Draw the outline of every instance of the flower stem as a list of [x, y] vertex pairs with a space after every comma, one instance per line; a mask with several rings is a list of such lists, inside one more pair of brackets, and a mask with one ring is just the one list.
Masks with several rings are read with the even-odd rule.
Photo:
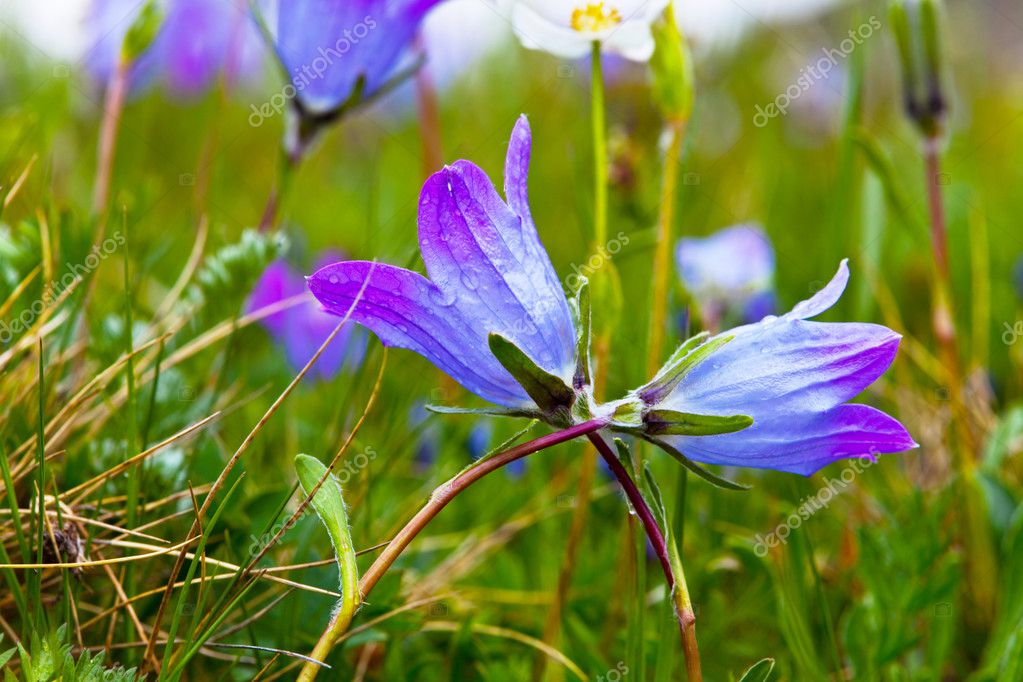
[[608, 165], [605, 112], [605, 101], [600, 42], [594, 41], [592, 46], [591, 111], [594, 157], [594, 232], [595, 244], [599, 246], [607, 243]]
[[653, 274], [651, 320], [649, 334], [647, 366], [647, 376], [653, 376], [659, 367], [662, 357], [667, 324], [669, 279], [671, 271], [671, 258], [672, 230], [675, 214], [675, 199], [682, 146], [687, 125], [685, 120], [673, 119], [666, 122], [666, 131], [668, 135], [668, 145], [665, 152], [657, 231], [653, 263]]
[[293, 176], [301, 160], [301, 155], [286, 152], [282, 152], [278, 164], [277, 177], [269, 195], [259, 225], [259, 231], [265, 233], [271, 231], [276, 228], [280, 218], [281, 210], [290, 190]]
[[[605, 420], [594, 419], [530, 441], [480, 461], [465, 469], [433, 491], [428, 501], [420, 510], [395, 536], [359, 580], [359, 590], [364, 600], [381, 578], [407, 547], [425, 527], [451, 500], [481, 478], [513, 461], [553, 446], [594, 432], [607, 425]], [[319, 661], [325, 660], [343, 629], [338, 627], [332, 622], [322, 636], [310, 656]], [[298, 680], [302, 682], [309, 682], [315, 678], [320, 666], [314, 663], [306, 663]]]
[[101, 224], [105, 222], [110, 187], [118, 135], [118, 131], [127, 91], [131, 62], [121, 57], [119, 61], [106, 91], [100, 135], [96, 174], [96, 183], [93, 196], [93, 212], [100, 217]]
[[[660, 562], [672, 596], [673, 604], [679, 624], [689, 682], [702, 682], [702, 676], [697, 642], [695, 636], [695, 617], [681, 570], [681, 562], [672, 562], [664, 536], [643, 496], [632, 478], [603, 438], [598, 434], [592, 432], [587, 435], [600, 453], [623, 489], [632, 506], [643, 525], [649, 540]], [[680, 578], [676, 587], [676, 571]]]

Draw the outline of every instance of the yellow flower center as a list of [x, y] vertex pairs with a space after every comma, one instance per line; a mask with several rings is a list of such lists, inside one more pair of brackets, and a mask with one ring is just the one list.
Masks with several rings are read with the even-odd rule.
[[573, 10], [571, 20], [571, 27], [578, 32], [585, 33], [599, 33], [615, 27], [622, 21], [619, 11], [615, 7], [604, 8], [604, 2], [588, 3], [585, 8], [579, 7]]

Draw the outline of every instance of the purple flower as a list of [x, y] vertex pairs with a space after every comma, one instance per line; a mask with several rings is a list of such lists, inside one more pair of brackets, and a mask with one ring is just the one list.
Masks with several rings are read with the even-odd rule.
[[1023, 301], [1023, 257], [1020, 257], [1014, 265], [1012, 278], [1014, 290], [1018, 299]]
[[533, 400], [490, 350], [488, 335], [498, 333], [521, 350], [539, 367], [571, 387], [576, 364], [576, 334], [569, 304], [535, 228], [528, 205], [527, 182], [531, 137], [527, 120], [522, 116], [511, 135], [505, 169], [506, 204], [482, 169], [467, 161], [459, 161], [428, 178], [419, 200], [419, 243], [429, 279], [413, 271], [382, 264], [354, 261], [336, 263], [319, 270], [309, 280], [310, 289], [328, 311], [341, 316], [348, 310], [368, 278], [369, 282], [351, 317], [373, 331], [386, 346], [407, 348], [420, 354], [472, 392], [494, 404], [513, 409], [533, 409]]
[[721, 230], [705, 238], [684, 238], [679, 241], [676, 252], [677, 267], [683, 284], [695, 300], [705, 325], [716, 330], [722, 323], [755, 321], [774, 311], [773, 283], [775, 264], [774, 252], [769, 240], [760, 227], [753, 225], [738, 225]]
[[901, 336], [883, 326], [859, 323], [824, 323], [807, 321], [834, 306], [844, 291], [850, 274], [844, 260], [836, 276], [824, 289], [786, 314], [726, 332], [690, 349], [691, 362], [673, 357], [675, 374], [665, 369], [652, 383], [636, 392], [650, 409], [693, 418], [697, 415], [747, 415], [753, 424], [734, 432], [709, 435], [664, 435], [661, 439], [690, 459], [703, 463], [772, 469], [809, 475], [826, 465], [843, 458], [901, 452], [917, 446], [904, 427], [889, 415], [867, 405], [847, 404], [888, 369], [895, 356]]
[[425, 15], [439, 0], [289, 0], [279, 4], [276, 40], [276, 51], [295, 89], [300, 110], [309, 116], [331, 115], [352, 100], [357, 102], [372, 96], [386, 84], [399, 60], [404, 54]]
[[[206, 91], [222, 73], [230, 83], [258, 73], [263, 51], [261, 38], [243, 3], [232, 0], [168, 0], [159, 30], [152, 44], [135, 62], [130, 73], [130, 87], [137, 91], [156, 80], [177, 95], [194, 96]], [[87, 57], [88, 69], [100, 81], [107, 82], [116, 68], [125, 35], [144, 3], [134, 0], [99, 0], [93, 4], [88, 21], [92, 32], [100, 38]]]
[[[296, 371], [302, 369], [339, 322], [338, 318], [324, 311], [310, 295], [308, 301], [263, 318], [261, 322], [275, 342], [281, 346], [291, 367]], [[254, 288], [246, 306], [248, 313], [308, 292], [303, 276], [289, 267], [283, 260], [277, 260], [266, 269]], [[362, 360], [365, 349], [365, 338], [351, 325], [346, 325], [325, 350], [311, 370], [312, 374], [322, 379], [328, 379], [336, 375], [346, 363], [356, 367]], [[321, 263], [336, 261], [338, 254], [331, 254], [321, 259]]]

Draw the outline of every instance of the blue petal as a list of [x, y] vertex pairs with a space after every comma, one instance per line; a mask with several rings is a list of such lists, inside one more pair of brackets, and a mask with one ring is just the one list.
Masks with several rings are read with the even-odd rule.
[[785, 316], [791, 318], [808, 319], [819, 315], [834, 306], [841, 297], [848, 283], [850, 275], [848, 265], [848, 259], [843, 259], [836, 274], [828, 284], [809, 299], [799, 303]]
[[525, 392], [489, 351], [486, 339], [487, 331], [474, 321], [464, 319], [454, 305], [454, 296], [446, 293], [418, 273], [392, 266], [361, 261], [346, 261], [322, 268], [308, 279], [309, 289], [330, 313], [343, 316], [347, 313], [367, 278], [369, 282], [351, 317], [374, 332], [386, 346], [404, 348], [419, 353], [466, 388], [489, 401], [507, 407], [522, 407], [532, 404]]
[[749, 326], [693, 369], [664, 401], [664, 408], [699, 414], [747, 414], [757, 421], [826, 410], [854, 398], [879, 377], [889, 366], [895, 357], [901, 336], [881, 325], [854, 323], [824, 323], [782, 318], [772, 322]]
[[536, 263], [530, 263], [532, 253], [521, 229], [522, 221], [501, 199], [483, 171], [469, 162], [461, 161], [430, 178], [422, 190], [419, 211], [419, 233], [422, 255], [431, 280], [439, 289], [453, 296], [455, 307], [466, 320], [470, 320], [486, 334], [498, 332], [514, 343], [545, 369], [569, 380], [574, 368], [574, 344], [571, 334], [572, 320], [565, 295], [559, 284], [552, 285], [549, 278], [535, 274]]
[[918, 447], [906, 430], [897, 420], [874, 408], [864, 405], [848, 404], [839, 406], [825, 412], [780, 420], [757, 422], [747, 429], [736, 433], [712, 436], [690, 437], [673, 436], [665, 439], [689, 458], [702, 463], [771, 469], [809, 475], [830, 463], [845, 458], [864, 456], [875, 459], [877, 455], [905, 451]]

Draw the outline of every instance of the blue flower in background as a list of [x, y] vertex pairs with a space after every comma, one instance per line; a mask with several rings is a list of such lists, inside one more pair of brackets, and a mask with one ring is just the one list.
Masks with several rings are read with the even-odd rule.
[[1014, 267], [1012, 280], [1015, 292], [1019, 300], [1023, 302], [1023, 257], [1020, 257], [1017, 261]]
[[[339, 322], [339, 318], [324, 311], [310, 294], [308, 301], [265, 317], [260, 321], [277, 345], [281, 346], [292, 369], [298, 372], [305, 365]], [[305, 279], [302, 274], [290, 268], [286, 262], [279, 260], [269, 266], [258, 281], [246, 305], [247, 312], [251, 312], [302, 294], [307, 294]], [[342, 329], [311, 369], [311, 374], [322, 379], [329, 379], [336, 375], [346, 363], [351, 367], [359, 366], [365, 353], [366, 337], [353, 323]], [[339, 254], [331, 253], [321, 258], [321, 263], [333, 262], [339, 259]]]
[[[132, 65], [129, 86], [135, 92], [155, 82], [179, 96], [196, 96], [210, 88], [221, 75], [231, 84], [260, 74], [264, 46], [257, 28], [248, 13], [246, 5], [235, 0], [168, 0], [162, 4], [163, 15], [159, 30], [152, 44]], [[125, 35], [144, 4], [139, 0], [96, 0], [92, 5], [87, 20], [89, 30], [98, 40], [85, 59], [92, 76], [102, 82], [108, 82], [117, 67]]]
[[360, 102], [376, 94], [391, 78], [397, 64], [411, 43], [426, 13], [442, 0], [282, 0], [277, 11], [276, 52], [295, 90], [295, 101], [303, 115], [315, 117], [334, 114], [346, 104]]
[[681, 281], [696, 303], [705, 326], [714, 331], [725, 325], [756, 321], [775, 311], [774, 286], [775, 255], [771, 243], [761, 228], [755, 225], [740, 225], [724, 229], [704, 238], [684, 238], [679, 241], [676, 252], [676, 261]]
[[690, 459], [703, 463], [772, 469], [809, 475], [826, 465], [843, 458], [901, 452], [918, 447], [900, 422], [873, 407], [848, 403], [885, 372], [894, 359], [901, 337], [884, 326], [861, 323], [824, 323], [807, 321], [832, 307], [842, 295], [850, 276], [844, 260], [837, 275], [824, 289], [783, 316], [730, 330], [704, 343], [720, 345], [669, 383], [660, 377], [635, 393], [652, 409], [687, 415], [745, 415], [752, 418], [752, 425], [734, 432], [709, 435], [667, 435], [660, 438]]

